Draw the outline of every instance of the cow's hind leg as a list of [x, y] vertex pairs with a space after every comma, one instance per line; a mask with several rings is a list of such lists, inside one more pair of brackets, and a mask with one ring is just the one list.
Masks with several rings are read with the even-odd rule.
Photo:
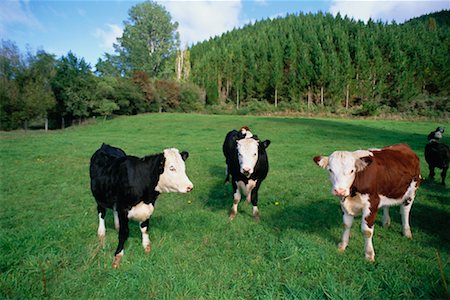
[[414, 198], [413, 198], [406, 200], [400, 207], [400, 212], [402, 219], [403, 231], [403, 235], [408, 238], [412, 240], [412, 235], [409, 222], [410, 212]]
[[148, 233], [149, 219], [148, 219], [145, 221], [140, 223], [140, 228], [142, 235], [142, 244], [146, 253], [150, 253], [151, 251], [151, 244]]
[[389, 206], [384, 206], [383, 209], [383, 227], [387, 228], [390, 227], [391, 221], [389, 213]]
[[100, 242], [103, 246], [104, 242], [105, 234], [106, 233], [105, 222], [106, 209], [103, 207], [99, 205], [97, 205], [98, 214], [99, 218], [98, 235]]
[[351, 228], [353, 221], [354, 217], [344, 212], [343, 216], [344, 230], [341, 241], [338, 245], [338, 250], [341, 251], [345, 251], [346, 247], [348, 246], [350, 235]]
[[128, 219], [126, 211], [122, 210], [121, 209], [118, 213], [120, 225], [119, 232], [119, 241], [118, 246], [115, 252], [115, 256], [112, 267], [114, 268], [118, 268], [121, 259], [124, 254], [124, 245], [129, 235]]

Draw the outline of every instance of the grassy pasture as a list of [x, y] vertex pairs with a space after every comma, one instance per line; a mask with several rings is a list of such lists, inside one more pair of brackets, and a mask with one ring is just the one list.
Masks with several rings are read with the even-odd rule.
[[[176, 114], [149, 114], [130, 117], [122, 117], [109, 121], [52, 132], [16, 132], [0, 133], [0, 273], [0, 298], [113, 299], [256, 299], [344, 299], [449, 298], [443, 279], [450, 282], [450, 191], [436, 182], [426, 182], [421, 186], [412, 209], [411, 223], [414, 240], [410, 241], [401, 235], [401, 222], [398, 208], [391, 208], [392, 226], [388, 229], [381, 227], [381, 213], [377, 219], [374, 237], [376, 263], [368, 263], [364, 259], [360, 217], [355, 219], [350, 243], [345, 253], [338, 253], [337, 248], [343, 229], [339, 201], [331, 195], [327, 172], [317, 167], [311, 159], [316, 154], [329, 154], [335, 150], [355, 150], [404, 142], [409, 144], [421, 159], [422, 176], [426, 177], [428, 171], [423, 155], [427, 134], [443, 123], [370, 120], [349, 120], [238, 116], [219, 116]], [[120, 147], [130, 154], [140, 156], [157, 152], [172, 146], [191, 152], [187, 164], [187, 173], [195, 187], [191, 194], [164, 194], [159, 197], [150, 225], [150, 237], [153, 247], [151, 254], [144, 254], [137, 222], [130, 222], [130, 234], [120, 268], [114, 271], [111, 266], [117, 239], [111, 212], [107, 213], [107, 228], [105, 248], [99, 247], [96, 234], [98, 221], [95, 204], [89, 188], [89, 158], [103, 141]], [[221, 147], [226, 131], [246, 124], [261, 138], [273, 141], [268, 150], [270, 172], [260, 191], [261, 223], [255, 224], [251, 215], [251, 206], [241, 202], [238, 215], [232, 223], [228, 222], [228, 214], [232, 204], [231, 185], [224, 185], [225, 165]]]

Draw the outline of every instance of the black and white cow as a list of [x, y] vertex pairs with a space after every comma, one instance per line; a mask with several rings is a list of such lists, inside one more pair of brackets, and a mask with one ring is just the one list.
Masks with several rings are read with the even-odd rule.
[[246, 197], [246, 201], [253, 203], [253, 216], [258, 223], [260, 217], [257, 205], [258, 201], [258, 191], [261, 184], [266, 177], [269, 169], [268, 160], [266, 149], [270, 144], [270, 140], [261, 141], [255, 136], [251, 132], [248, 127], [242, 127], [240, 131], [234, 130], [230, 131], [226, 136], [223, 145], [223, 152], [226, 159], [227, 169], [227, 173], [226, 181], [228, 181], [230, 174], [234, 193], [234, 203], [230, 215], [230, 220], [234, 219], [237, 213], [238, 205], [241, 199], [241, 190]]
[[91, 190], [97, 204], [99, 219], [98, 235], [102, 244], [105, 236], [105, 216], [107, 207], [113, 209], [115, 226], [119, 233], [119, 240], [113, 263], [113, 268], [117, 268], [124, 253], [124, 244], [128, 237], [129, 233], [128, 223], [130, 218], [139, 222], [142, 235], [142, 245], [148, 254], [151, 250], [151, 245], [148, 233], [149, 219], [153, 212], [156, 199], [161, 192], [174, 192], [187, 193], [193, 189], [193, 185], [185, 173], [185, 161], [188, 157], [188, 152], [179, 152], [176, 148], [166, 149], [161, 153], [147, 156], [140, 158], [133, 156], [126, 155], [124, 151], [106, 144], [102, 145], [91, 157], [90, 166]]
[[442, 169], [441, 176], [441, 184], [445, 185], [446, 174], [450, 164], [450, 149], [446, 144], [439, 142], [444, 132], [444, 127], [438, 127], [435, 131], [431, 132], [428, 136], [428, 143], [426, 144], [424, 154], [429, 167], [429, 178], [433, 181], [435, 174], [435, 168]]

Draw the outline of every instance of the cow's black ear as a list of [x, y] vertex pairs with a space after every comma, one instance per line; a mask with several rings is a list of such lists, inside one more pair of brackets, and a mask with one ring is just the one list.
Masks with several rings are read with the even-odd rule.
[[189, 156], [189, 153], [187, 151], [183, 151], [180, 153], [183, 160], [186, 161]]
[[163, 174], [164, 173], [165, 163], [165, 157], [163, 153], [162, 152], [159, 156], [160, 161], [159, 164], [159, 174]]
[[270, 140], [266, 140], [262, 142], [261, 143], [261, 144], [265, 150], [270, 144], [272, 142]]

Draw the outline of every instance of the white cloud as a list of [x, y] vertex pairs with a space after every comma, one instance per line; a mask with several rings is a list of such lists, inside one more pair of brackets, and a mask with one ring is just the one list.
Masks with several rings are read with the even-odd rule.
[[431, 0], [425, 1], [404, 0], [388, 1], [377, 1], [365, 0], [355, 1], [333, 0], [330, 6], [329, 12], [335, 16], [338, 12], [343, 16], [347, 15], [349, 17], [366, 22], [371, 18], [374, 20], [381, 20], [385, 22], [390, 22], [394, 20], [398, 23], [401, 23], [409, 19], [444, 9], [449, 9], [450, 5], [448, 1]]
[[240, 0], [224, 1], [218, 1], [207, 0], [203, 1], [160, 1], [171, 15], [172, 20], [179, 22], [178, 30], [180, 34], [181, 42], [181, 46], [190, 45], [194, 43], [208, 39], [214, 36], [219, 35], [240, 25], [239, 18], [242, 6]]
[[94, 35], [98, 38], [100, 39], [100, 46], [106, 50], [109, 51], [114, 51], [113, 44], [117, 42], [116, 41], [117, 38], [122, 36], [123, 30], [120, 26], [113, 24], [107, 24], [108, 28], [107, 30], [104, 30], [100, 28], [97, 28]]
[[0, 8], [0, 35], [7, 35], [10, 27], [20, 25], [27, 27], [36, 28], [39, 30], [43, 30], [43, 26], [36, 18], [31, 11], [28, 1], [18, 1], [15, 0], [11, 1], [2, 1]]

